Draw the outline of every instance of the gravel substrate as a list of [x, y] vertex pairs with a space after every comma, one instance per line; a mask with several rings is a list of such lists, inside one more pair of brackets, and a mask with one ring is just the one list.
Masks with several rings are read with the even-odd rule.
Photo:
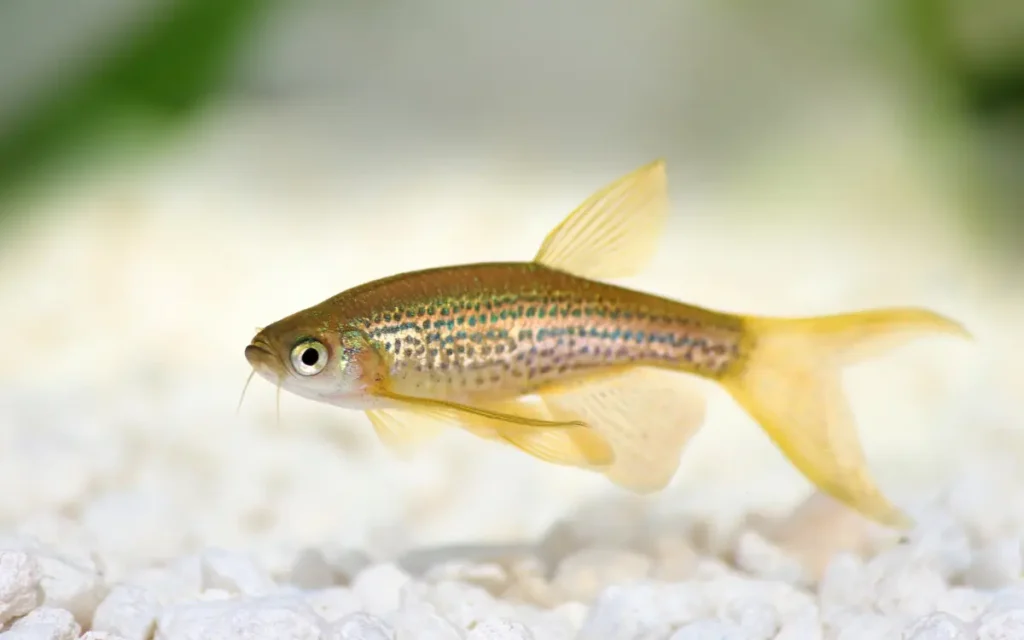
[[733, 530], [718, 530], [691, 519], [660, 520], [629, 509], [602, 507], [584, 510], [552, 527], [537, 545], [420, 548], [388, 561], [374, 561], [358, 550], [302, 549], [281, 570], [271, 571], [248, 553], [210, 547], [113, 580], [106, 575], [104, 556], [88, 544], [81, 524], [55, 517], [0, 539], [0, 623], [9, 624], [2, 639], [122, 638], [126, 640], [427, 638], [434, 639], [721, 639], [908, 638], [916, 640], [1024, 638], [1024, 583], [1021, 579], [1021, 538], [1024, 533], [1024, 491], [1012, 468], [988, 466], [966, 476], [935, 499], [913, 510], [919, 524], [904, 537], [876, 528], [821, 496], [814, 496], [788, 518], [778, 521], [752, 518]]
[[[873, 469], [885, 491], [917, 518], [917, 527], [903, 536], [873, 526], [810, 490], [747, 416], [710, 384], [708, 422], [688, 448], [674, 485], [647, 499], [625, 495], [594, 474], [552, 467], [512, 450], [453, 431], [404, 460], [384, 450], [361, 415], [284, 396], [278, 427], [272, 387], [255, 380], [239, 416], [234, 407], [248, 371], [241, 353], [255, 327], [370, 278], [446, 262], [528, 258], [552, 224], [613, 172], [582, 176], [554, 191], [525, 192], [511, 179], [439, 171], [416, 180], [416, 168], [381, 185], [306, 157], [295, 142], [285, 161], [265, 152], [267, 127], [257, 120], [235, 132], [219, 125], [129, 182], [113, 180], [50, 202], [0, 255], [0, 330], [7, 338], [0, 376], [0, 640], [459, 639], [891, 639], [1024, 638], [1024, 478], [1016, 462], [1024, 449], [1019, 435], [1024, 315], [1018, 289], [986, 276], [952, 230], [929, 238], [838, 228], [729, 225], [727, 212], [754, 207], [770, 212], [770, 201], [677, 199], [678, 209], [707, 212], [696, 219], [679, 214], [649, 272], [629, 285], [705, 305], [761, 313], [819, 313], [888, 304], [922, 304], [964, 321], [979, 338], [973, 346], [932, 339], [849, 373], [847, 385]], [[941, 202], [926, 185], [899, 187], [899, 170], [887, 166], [892, 192], [903, 209], [938, 210]], [[829, 207], [866, 212], [878, 203], [856, 183], [856, 159], [850, 159], [851, 190]], [[887, 154], [861, 129], [856, 134], [864, 168]]]

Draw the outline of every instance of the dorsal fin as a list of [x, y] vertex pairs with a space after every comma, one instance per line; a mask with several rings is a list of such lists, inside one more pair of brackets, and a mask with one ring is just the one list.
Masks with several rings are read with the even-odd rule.
[[617, 278], [635, 275], [644, 269], [656, 248], [668, 211], [667, 187], [664, 161], [659, 159], [640, 168], [606, 186], [592, 195], [550, 232], [534, 258], [535, 263], [590, 279]]

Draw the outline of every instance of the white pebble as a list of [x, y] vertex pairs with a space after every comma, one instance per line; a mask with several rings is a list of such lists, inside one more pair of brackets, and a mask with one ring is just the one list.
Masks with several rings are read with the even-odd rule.
[[497, 600], [482, 588], [463, 583], [447, 581], [432, 585], [417, 584], [403, 592], [402, 609], [413, 606], [418, 603], [426, 603], [433, 607], [443, 616], [459, 627], [466, 629], [488, 618], [510, 615], [513, 611], [511, 604]]
[[606, 586], [636, 581], [646, 578], [650, 572], [652, 563], [650, 557], [630, 551], [592, 548], [577, 552], [565, 558], [560, 563], [551, 584], [567, 598], [584, 601], [592, 600]]
[[827, 566], [818, 585], [818, 597], [821, 609], [827, 613], [839, 609], [868, 607], [871, 597], [870, 585], [863, 563], [859, 557], [851, 553], [844, 552], [834, 556]]
[[98, 567], [95, 563], [83, 558], [65, 557], [59, 554], [41, 551], [37, 557], [41, 574], [40, 585], [43, 595], [43, 604], [49, 607], [65, 609], [71, 612], [80, 624], [89, 625], [96, 607], [105, 596], [107, 591]]
[[406, 551], [397, 560], [398, 565], [412, 575], [425, 577], [432, 569], [449, 565], [456, 565], [466, 567], [476, 565], [493, 565], [499, 562], [506, 562], [532, 555], [534, 549], [527, 545], [503, 545], [482, 543], [478, 544], [439, 546], [432, 546]]
[[984, 547], [974, 551], [971, 564], [966, 573], [965, 580], [967, 584], [980, 589], [997, 589], [1015, 582], [1022, 574], [1021, 542], [1015, 538], [1005, 538], [990, 543]]
[[805, 569], [799, 560], [795, 559], [754, 531], [745, 531], [739, 536], [734, 553], [736, 565], [745, 572], [760, 578], [783, 581], [792, 584], [799, 584], [805, 582], [808, 577]]
[[41, 607], [34, 610], [25, 616], [14, 621], [8, 631], [0, 635], [3, 640], [76, 640], [81, 632], [81, 628], [70, 611], [51, 607]]
[[695, 585], [688, 585], [683, 587], [691, 592], [699, 588], [699, 595], [712, 607], [708, 615], [694, 615], [700, 613], [701, 609], [693, 607], [690, 612], [691, 618], [680, 622], [688, 622], [720, 613], [730, 603], [737, 600], [756, 601], [768, 604], [778, 611], [780, 617], [785, 618], [816, 609], [813, 599], [810, 595], [785, 582], [762, 580], [753, 580], [735, 575], [720, 578]]
[[230, 593], [252, 596], [260, 596], [268, 594], [275, 586], [271, 578], [246, 554], [212, 548], [204, 551], [200, 556], [202, 564], [202, 585], [204, 589], [222, 589]]
[[997, 468], [1005, 465], [997, 464], [988, 468], [981, 468], [958, 479], [949, 490], [947, 498], [948, 509], [962, 521], [967, 523], [975, 536], [984, 540], [993, 540], [1006, 531], [1007, 525], [1013, 523], [1015, 509], [1013, 503], [1017, 501], [1018, 487], [1007, 486], [1006, 480], [1000, 477], [1006, 470]]
[[508, 615], [496, 616], [492, 619], [514, 620], [520, 623], [528, 629], [535, 640], [563, 640], [575, 638], [580, 628], [580, 624], [573, 622], [563, 609], [557, 608], [553, 610], [536, 608], [524, 604]]
[[378, 615], [398, 610], [402, 588], [411, 581], [411, 577], [396, 565], [392, 563], [384, 563], [368, 567], [357, 574], [351, 585], [352, 589], [364, 604], [367, 612]]
[[176, 602], [193, 598], [203, 591], [203, 563], [200, 557], [195, 554], [177, 559], [166, 566], [148, 569], [142, 571], [132, 576], [129, 583], [133, 585], [142, 587], [150, 591], [162, 602]]
[[[691, 583], [666, 584], [654, 591], [654, 604], [662, 620], [673, 626], [678, 626], [713, 615], [713, 602], [706, 592], [709, 583]], [[644, 592], [635, 592], [636, 597], [644, 597]]]
[[978, 640], [1016, 640], [1024, 637], [1024, 609], [1011, 609], [983, 615], [977, 628], [976, 636]]
[[117, 585], [97, 607], [93, 620], [92, 628], [98, 631], [116, 633], [130, 640], [147, 640], [151, 637], [161, 610], [161, 606], [155, 595], [147, 589], [132, 585]]
[[578, 631], [582, 626], [588, 614], [589, 608], [584, 603], [573, 601], [563, 603], [554, 609], [553, 612], [560, 615], [572, 628], [574, 631]]
[[321, 640], [323, 633], [323, 622], [300, 597], [266, 597], [199, 602], [177, 605], [167, 610], [159, 617], [156, 638], [160, 640], [205, 640], [216, 638], [226, 640]]
[[505, 568], [495, 563], [478, 563], [452, 560], [433, 566], [425, 572], [423, 579], [429, 582], [458, 581], [480, 586], [495, 594], [509, 583], [509, 575]]
[[355, 576], [371, 565], [370, 559], [364, 552], [345, 548], [339, 549], [328, 549], [324, 551], [324, 556], [332, 570], [333, 578], [333, 584], [344, 585], [350, 585]]
[[288, 577], [288, 582], [303, 589], [322, 589], [334, 585], [334, 572], [323, 553], [318, 550], [308, 549], [302, 551], [295, 560]]
[[649, 543], [650, 553], [655, 559], [650, 578], [670, 582], [677, 582], [692, 577], [699, 557], [690, 542], [684, 538], [665, 535], [656, 537]]
[[0, 552], [0, 627], [13, 618], [23, 616], [37, 606], [39, 598], [39, 588], [41, 576], [39, 564], [34, 557], [23, 551], [7, 550]]
[[970, 539], [963, 527], [948, 513], [930, 513], [922, 516], [915, 527], [908, 536], [908, 542], [901, 550], [911, 559], [922, 565], [927, 565], [945, 580], [953, 580], [967, 570], [971, 563], [972, 553]]
[[825, 636], [831, 640], [892, 640], [900, 637], [903, 629], [906, 625], [904, 620], [901, 616], [851, 612], [846, 615], [832, 617], [826, 626], [830, 632]]
[[304, 596], [307, 602], [320, 617], [329, 622], [337, 621], [353, 613], [361, 611], [363, 607], [363, 603], [351, 589], [344, 587], [331, 587], [314, 591], [306, 592]]
[[994, 596], [990, 593], [962, 587], [954, 587], [942, 595], [939, 599], [936, 607], [938, 611], [948, 613], [964, 620], [972, 621], [979, 617], [992, 603]]
[[984, 613], [988, 614], [1019, 609], [1024, 609], [1024, 589], [1012, 586], [1001, 589], [994, 593], [992, 598]]
[[535, 640], [534, 634], [522, 623], [501, 618], [490, 618], [473, 626], [465, 640]]
[[564, 596], [556, 591], [549, 582], [546, 576], [546, 567], [540, 559], [535, 557], [523, 557], [510, 562], [508, 566], [510, 584], [503, 592], [504, 597], [548, 607], [556, 606], [565, 600]]
[[200, 593], [196, 596], [196, 600], [202, 602], [207, 602], [231, 600], [236, 597], [237, 594], [231, 592], [223, 589], [211, 588]]
[[[88, 501], [81, 515], [81, 524], [74, 523], [95, 537], [95, 549], [111, 560], [113, 573], [123, 573], [126, 567], [144, 565], [153, 557], [172, 557], [187, 545], [188, 527], [181, 526], [181, 515], [173, 497], [168, 493], [126, 487], [105, 492]], [[60, 547], [65, 548], [62, 541]]]
[[736, 572], [727, 564], [718, 558], [710, 557], [702, 557], [696, 563], [693, 569], [693, 579], [705, 580], [734, 575]]
[[899, 549], [880, 554], [868, 563], [867, 570], [873, 584], [872, 589], [875, 608], [882, 613], [903, 613], [913, 616], [923, 616], [936, 610], [939, 601], [948, 588], [945, 581], [933, 562], [925, 562], [909, 558], [905, 550]]
[[754, 598], [739, 598], [726, 604], [720, 616], [726, 621], [730, 622], [742, 629], [749, 636], [758, 640], [767, 640], [774, 637], [779, 630], [780, 624], [779, 614], [775, 607], [768, 603]]
[[715, 620], [702, 620], [685, 625], [672, 634], [669, 640], [749, 640], [756, 637], [749, 634], [742, 628], [730, 622]]
[[464, 636], [455, 625], [439, 614], [433, 606], [423, 603], [419, 603], [411, 606], [403, 606], [394, 618], [393, 623], [396, 640], [461, 640]]
[[816, 608], [811, 608], [785, 618], [774, 640], [822, 640], [824, 631]]
[[79, 640], [129, 640], [123, 636], [101, 631], [90, 631], [83, 634]]
[[88, 566], [99, 565], [96, 553], [96, 539], [78, 520], [48, 512], [43, 512], [20, 523], [17, 528], [20, 544], [12, 544], [7, 546], [28, 551], [58, 551], [61, 557]]
[[376, 616], [361, 612], [349, 615], [339, 620], [331, 626], [327, 634], [328, 640], [393, 640], [395, 637], [393, 629], [385, 622]]
[[903, 636], [907, 640], [966, 640], [971, 637], [970, 629], [963, 621], [954, 616], [939, 612], [924, 617], [917, 620], [906, 629]]
[[626, 638], [639, 637], [645, 634], [655, 637], [659, 634], [667, 635], [674, 626], [701, 618], [707, 607], [707, 602], [696, 592], [684, 585], [672, 585], [668, 586], [639, 583], [631, 585], [617, 585], [606, 588], [593, 603], [576, 640], [603, 640], [607, 638]]

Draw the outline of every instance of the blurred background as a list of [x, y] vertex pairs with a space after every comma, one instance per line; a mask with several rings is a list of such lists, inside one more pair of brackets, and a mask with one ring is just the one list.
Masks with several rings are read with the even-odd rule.
[[628, 504], [641, 509], [735, 518], [748, 509], [785, 512], [810, 491], [747, 416], [712, 386], [709, 423], [689, 448], [672, 489], [644, 501], [625, 496], [595, 475], [555, 468], [454, 431], [407, 461], [386, 453], [361, 415], [283, 396], [278, 427], [273, 387], [255, 380], [237, 417], [234, 408], [248, 369], [241, 352], [256, 328], [376, 276], [451, 263], [530, 259], [547, 231], [591, 192], [653, 158], [666, 157], [674, 212], [664, 244], [648, 272], [627, 285], [702, 305], [747, 313], [799, 315], [885, 305], [925, 305], [963, 320], [978, 338], [974, 344], [929, 339], [851, 371], [847, 384], [873, 470], [897, 499], [938, 490], [968, 457], [1020, 451], [1024, 294], [1024, 4], [1016, 0], [878, 0], [863, 2], [539, 2], [276, 0], [8, 0], [0, 5], [0, 305], [0, 484], [0, 521], [10, 527], [44, 527], [56, 517], [72, 521], [122, 568], [215, 544], [248, 548], [270, 562], [306, 545], [356, 547], [384, 556], [423, 544], [530, 540], [582, 504]]

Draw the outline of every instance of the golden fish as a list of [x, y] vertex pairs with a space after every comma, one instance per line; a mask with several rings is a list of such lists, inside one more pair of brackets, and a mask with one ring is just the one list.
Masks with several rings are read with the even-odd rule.
[[423, 440], [454, 424], [482, 438], [510, 444], [544, 461], [595, 470], [621, 486], [643, 494], [664, 488], [676, 473], [684, 446], [704, 421], [704, 400], [680, 373], [694, 374], [720, 384], [760, 424], [790, 461], [823, 491], [879, 522], [902, 527], [910, 522], [872, 482], [841, 387], [841, 367], [929, 331], [968, 335], [960, 324], [924, 309], [893, 308], [811, 318], [771, 318], [719, 312], [597, 281], [637, 274], [653, 253], [669, 209], [664, 162], [655, 161], [610, 184], [587, 199], [548, 235], [533, 261], [450, 266], [397, 275], [358, 286], [265, 327], [244, 350], [255, 372], [283, 389], [312, 400], [365, 411], [381, 441], [397, 449]]

